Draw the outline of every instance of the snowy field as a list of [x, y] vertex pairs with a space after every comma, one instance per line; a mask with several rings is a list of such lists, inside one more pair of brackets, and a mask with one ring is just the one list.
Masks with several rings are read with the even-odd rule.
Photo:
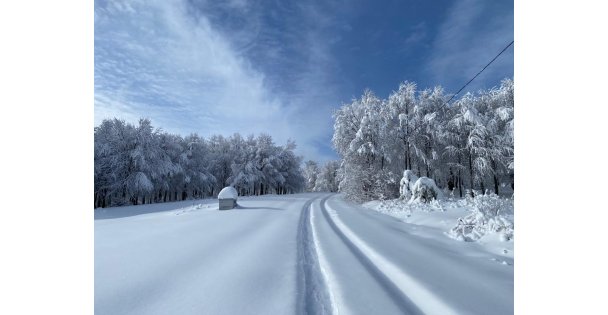
[[455, 207], [442, 211], [412, 211], [407, 215], [378, 202], [365, 204], [376, 211], [344, 201], [339, 194], [305, 194], [240, 198], [238, 210], [217, 211], [217, 200], [191, 201], [95, 210], [95, 314], [513, 314], [513, 240], [501, 241], [498, 233], [490, 233], [470, 242], [455, 239], [447, 234], [459, 218], [470, 214], [466, 208]]

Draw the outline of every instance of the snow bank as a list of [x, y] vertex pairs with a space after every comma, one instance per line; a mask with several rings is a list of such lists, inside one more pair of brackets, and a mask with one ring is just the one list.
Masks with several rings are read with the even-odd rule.
[[429, 202], [437, 199], [441, 197], [442, 193], [440, 189], [436, 185], [433, 179], [426, 177], [421, 177], [417, 179], [412, 188], [412, 196], [410, 202], [416, 201]]
[[513, 239], [514, 233], [513, 198], [501, 198], [494, 194], [488, 194], [486, 195], [479, 195], [474, 198], [467, 198], [465, 201], [472, 210], [472, 213], [464, 217], [459, 218], [456, 224], [447, 234], [452, 238], [463, 241], [476, 241], [488, 234], [493, 233], [497, 233], [501, 241], [508, 241]]
[[238, 193], [237, 190], [233, 187], [229, 186], [222, 189], [218, 195], [218, 199], [235, 199], [235, 201], [238, 197]]
[[464, 199], [445, 198], [441, 200], [432, 200], [428, 203], [407, 201], [401, 198], [392, 200], [380, 201], [372, 201], [362, 204], [367, 208], [395, 217], [407, 223], [432, 227], [441, 229], [445, 235], [459, 241], [491, 243], [486, 245], [492, 248], [491, 252], [498, 252], [497, 248], [506, 248], [512, 252], [512, 242], [508, 242], [514, 238], [514, 207], [513, 198], [503, 198], [493, 194], [489, 194]]

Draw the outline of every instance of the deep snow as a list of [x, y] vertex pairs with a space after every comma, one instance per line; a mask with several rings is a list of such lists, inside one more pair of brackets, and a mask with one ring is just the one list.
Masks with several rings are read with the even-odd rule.
[[[470, 198], [449, 198], [433, 201], [429, 203], [413, 202], [403, 199], [399, 199], [380, 201], [376, 200], [364, 203], [363, 207], [394, 217], [405, 223], [413, 225], [412, 230], [422, 228], [435, 231], [438, 235], [443, 234], [445, 237], [460, 241], [471, 241], [476, 243], [480, 250], [496, 255], [489, 259], [504, 264], [512, 265], [514, 256], [513, 227], [513, 197], [499, 197], [495, 195], [483, 195], [474, 199]], [[470, 226], [471, 231], [462, 231], [463, 224]]]
[[425, 213], [429, 224], [420, 224], [424, 219], [410, 223], [344, 201], [340, 195], [319, 193], [278, 196], [245, 197], [240, 199], [238, 209], [217, 212], [217, 200], [194, 201], [95, 210], [95, 314], [429, 314], [513, 314], [513, 257], [492, 252], [478, 242], [460, 242], [446, 236], [442, 222], [427, 218], [440, 213], [456, 216], [456, 211]]

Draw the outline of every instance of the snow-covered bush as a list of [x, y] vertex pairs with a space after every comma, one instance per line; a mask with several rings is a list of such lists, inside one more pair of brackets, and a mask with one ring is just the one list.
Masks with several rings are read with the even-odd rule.
[[472, 213], [463, 218], [459, 218], [456, 225], [449, 231], [448, 235], [458, 240], [465, 241], [475, 241], [489, 233], [499, 233], [500, 239], [504, 241], [512, 240], [514, 231], [513, 210], [513, 199], [509, 198], [501, 198], [494, 194], [488, 194], [484, 195], [479, 195], [473, 198], [468, 198], [463, 202], [472, 209]]
[[411, 190], [412, 194], [410, 202], [418, 201], [427, 202], [438, 199], [442, 194], [441, 190], [437, 187], [434, 180], [427, 177], [421, 177], [416, 180]]
[[418, 178], [413, 171], [409, 170], [405, 170], [402, 178], [400, 181], [400, 196], [404, 198], [410, 198], [412, 194], [412, 191], [414, 184], [418, 179]]

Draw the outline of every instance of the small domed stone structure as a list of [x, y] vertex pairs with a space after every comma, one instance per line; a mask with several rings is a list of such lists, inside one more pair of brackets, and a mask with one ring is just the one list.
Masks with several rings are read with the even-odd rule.
[[237, 190], [233, 187], [229, 186], [222, 189], [218, 195], [219, 205], [219, 210], [226, 210], [233, 209], [237, 204], [238, 193]]

